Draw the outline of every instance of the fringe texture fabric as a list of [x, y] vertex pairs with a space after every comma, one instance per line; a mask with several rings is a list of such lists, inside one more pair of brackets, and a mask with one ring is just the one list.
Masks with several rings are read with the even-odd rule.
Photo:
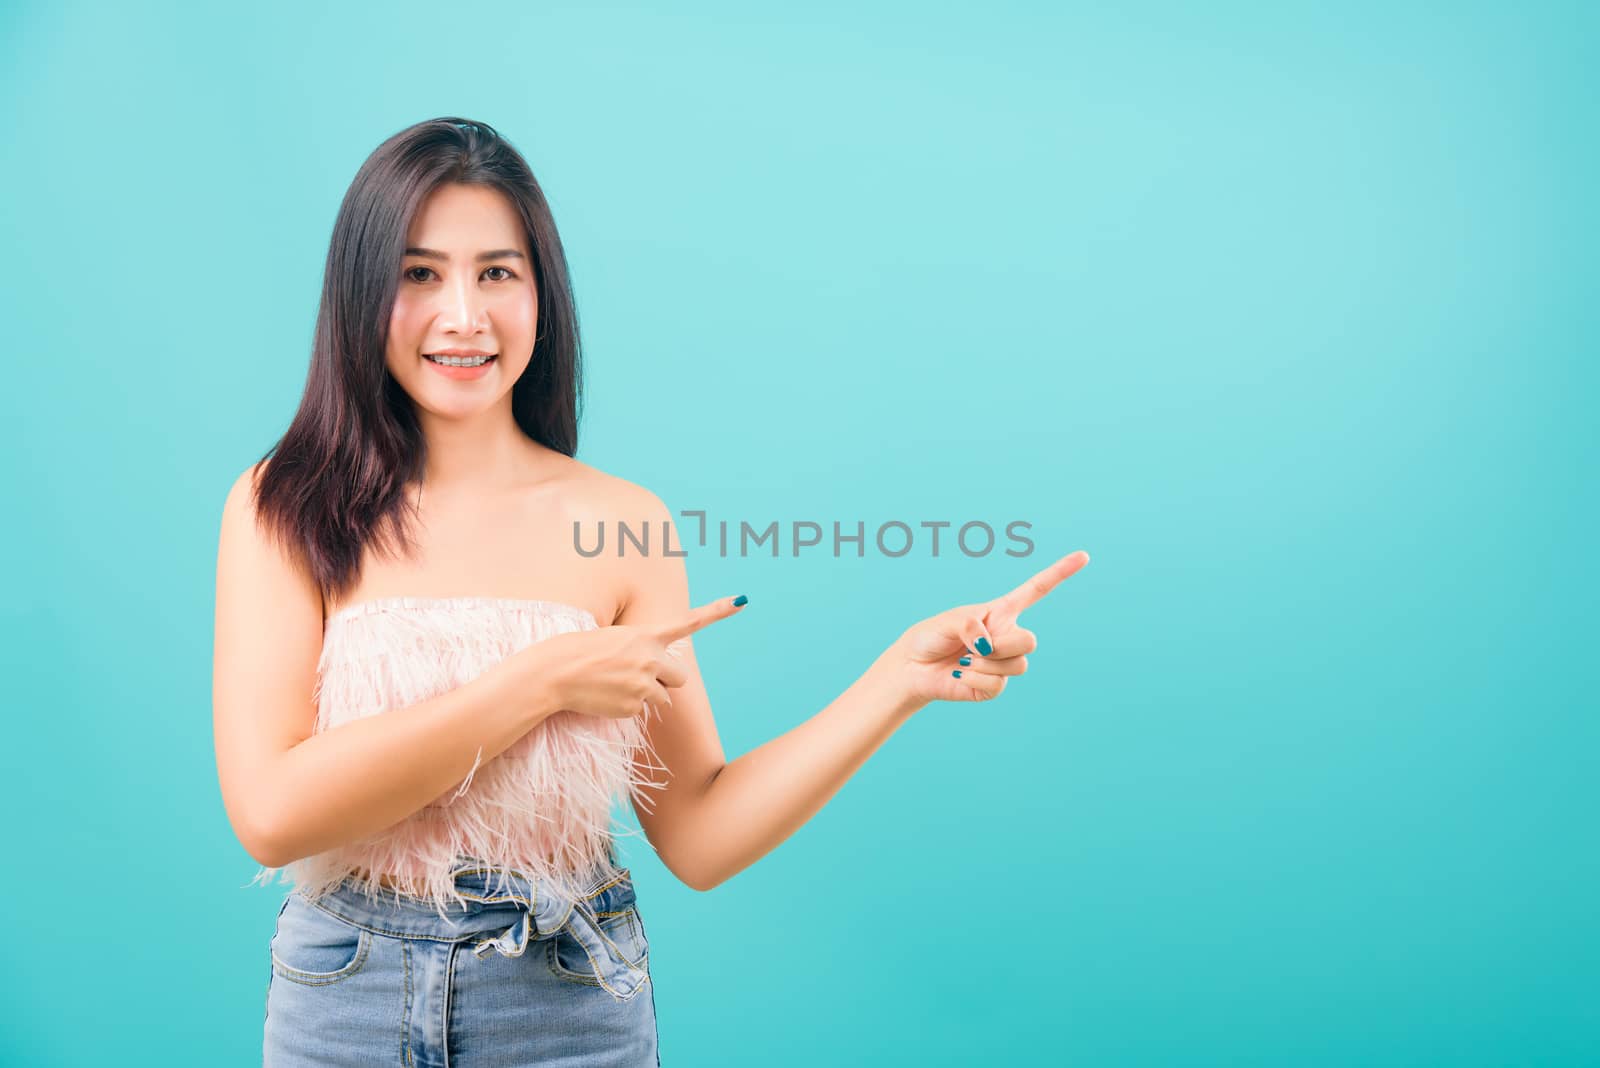
[[[499, 875], [502, 889], [511, 875], [537, 879], [550, 889], [575, 899], [619, 872], [612, 855], [612, 801], [633, 799], [649, 812], [646, 790], [660, 786], [638, 774], [638, 768], [662, 770], [640, 717], [614, 719], [559, 710], [487, 763], [480, 758], [463, 782], [416, 813], [377, 835], [276, 868], [261, 867], [252, 883], [270, 884], [275, 873], [314, 900], [349, 879], [375, 903], [388, 888], [357, 875], [357, 869], [386, 874], [398, 884], [393, 891], [429, 901], [444, 915], [451, 903], [467, 904], [455, 888], [453, 870], [463, 866], [484, 867]], [[590, 612], [558, 602], [484, 597], [387, 597], [350, 606], [327, 620], [312, 701], [317, 704], [316, 732], [422, 701], [467, 683], [497, 662], [539, 640], [599, 626]]]

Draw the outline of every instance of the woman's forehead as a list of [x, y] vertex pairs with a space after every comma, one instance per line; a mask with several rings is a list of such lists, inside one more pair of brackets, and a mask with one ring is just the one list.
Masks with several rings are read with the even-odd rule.
[[407, 246], [431, 249], [452, 258], [473, 258], [490, 251], [510, 248], [527, 251], [521, 216], [501, 191], [489, 187], [449, 185], [432, 192], [419, 208], [408, 231]]

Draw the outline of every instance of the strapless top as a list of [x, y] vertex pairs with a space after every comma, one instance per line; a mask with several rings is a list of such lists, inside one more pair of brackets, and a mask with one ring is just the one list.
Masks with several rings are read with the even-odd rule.
[[[595, 878], [610, 879], [622, 871], [613, 852], [612, 803], [632, 799], [649, 808], [644, 789], [660, 787], [637, 774], [635, 759], [648, 769], [660, 767], [640, 716], [616, 719], [558, 710], [493, 759], [478, 762], [459, 784], [404, 820], [373, 836], [275, 868], [261, 867], [252, 882], [270, 883], [275, 872], [307, 897], [317, 898], [348, 879], [375, 901], [384, 888], [428, 900], [443, 914], [452, 902], [462, 903], [452, 872], [464, 863], [540, 879], [567, 896], [581, 898]], [[589, 611], [559, 602], [491, 597], [399, 597], [360, 602], [327, 619], [312, 700], [317, 706], [315, 733], [431, 698], [466, 683], [516, 651], [551, 636], [599, 627]]]

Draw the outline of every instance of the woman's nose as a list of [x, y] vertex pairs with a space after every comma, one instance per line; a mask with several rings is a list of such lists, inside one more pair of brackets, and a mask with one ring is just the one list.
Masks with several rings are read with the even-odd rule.
[[457, 281], [446, 289], [443, 296], [444, 303], [440, 314], [443, 328], [462, 333], [472, 333], [487, 327], [485, 300], [471, 281]]

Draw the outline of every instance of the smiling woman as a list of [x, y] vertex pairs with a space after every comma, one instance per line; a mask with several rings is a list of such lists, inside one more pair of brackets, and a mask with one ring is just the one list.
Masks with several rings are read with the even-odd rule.
[[[310, 578], [333, 599], [348, 593], [360, 578], [364, 548], [373, 540], [411, 550], [407, 524], [411, 490], [420, 489], [437, 433], [491, 407], [510, 417], [496, 424], [499, 449], [531, 439], [547, 460], [576, 455], [581, 362], [576, 313], [563, 245], [542, 190], [521, 154], [485, 123], [438, 118], [401, 131], [379, 146], [361, 167], [343, 198], [330, 241], [309, 371], [301, 408], [259, 472], [258, 506], [264, 526], [281, 531], [288, 550], [304, 554]], [[488, 368], [448, 367], [426, 357], [494, 354]]]
[[423, 204], [410, 227], [386, 350], [386, 367], [411, 397], [427, 396], [429, 408], [449, 412], [478, 403], [470, 396], [440, 382], [484, 382], [483, 390], [493, 390], [495, 374], [514, 382], [528, 366], [534, 348], [539, 302], [521, 220], [507, 198], [495, 188], [453, 183], [440, 187]]
[[[646, 733], [643, 697], [666, 703], [661, 680], [683, 683], [686, 669], [653, 656], [609, 680], [589, 668], [585, 694], [555, 688], [559, 665], [533, 680], [523, 654], [613, 622], [627, 587], [615, 569], [563, 574], [562, 511], [641, 491], [576, 462], [579, 346], [563, 251], [544, 197], [522, 157], [488, 125], [441, 118], [406, 129], [376, 149], [350, 185], [334, 228], [305, 397], [283, 438], [229, 493], [219, 551], [215, 695], [218, 772], [229, 815], [267, 882], [280, 870], [295, 883], [272, 934], [264, 1043], [266, 1065], [438, 1062], [465, 1049], [500, 1064], [573, 1056], [594, 1064], [656, 1064], [654, 1000], [630, 872], [616, 861], [609, 818], [615, 800], [644, 802], [657, 761]], [[504, 595], [424, 596], [419, 589], [463, 589]]]
[[556, 225], [524, 159], [487, 124], [440, 118], [408, 128], [382, 144], [358, 171], [335, 220], [306, 392], [282, 440], [236, 480], [223, 506], [217, 569], [214, 708], [218, 776], [229, 820], [266, 879], [281, 870], [296, 883], [267, 948], [266, 1066], [448, 1063], [642, 1065], [660, 1063], [648, 943], [630, 872], [617, 864], [611, 805], [629, 800], [656, 855], [686, 886], [708, 891], [766, 855], [812, 817], [896, 729], [930, 701], [988, 701], [1024, 672], [1037, 642], [1017, 617], [1088, 560], [1074, 552], [993, 601], [959, 605], [908, 627], [835, 699], [800, 725], [730, 762], [725, 758], [690, 636], [745, 609], [745, 596], [690, 606], [683, 553], [587, 559], [570, 538], [578, 524], [639, 519], [670, 534], [671, 513], [652, 492], [576, 460], [580, 365], [576, 315]]

